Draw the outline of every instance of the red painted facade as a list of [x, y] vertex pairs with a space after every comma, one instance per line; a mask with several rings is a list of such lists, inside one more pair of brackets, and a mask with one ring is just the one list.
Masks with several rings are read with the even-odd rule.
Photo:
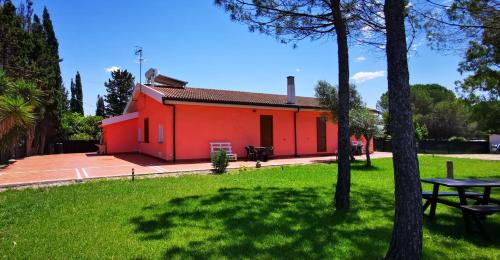
[[[167, 105], [143, 93], [138, 93], [134, 109], [138, 112], [137, 117], [122, 121], [103, 124], [103, 135], [108, 153], [139, 152], [169, 161], [174, 159], [174, 105], [175, 107], [175, 157], [176, 161], [197, 160], [205, 160], [210, 158], [210, 142], [230, 142], [235, 153], [242, 159], [246, 156], [245, 145], [260, 146], [260, 115], [271, 115], [273, 119], [273, 139], [274, 157], [294, 157], [296, 151], [298, 156], [305, 156], [327, 154], [333, 154], [337, 152], [337, 125], [326, 119], [326, 152], [317, 152], [317, 118], [325, 116], [325, 112], [305, 109], [267, 107], [193, 103], [174, 103]], [[145, 131], [144, 119], [149, 120], [149, 142], [144, 142]], [[294, 131], [294, 113], [296, 117], [296, 137]], [[163, 141], [160, 140], [160, 131], [163, 131]]]

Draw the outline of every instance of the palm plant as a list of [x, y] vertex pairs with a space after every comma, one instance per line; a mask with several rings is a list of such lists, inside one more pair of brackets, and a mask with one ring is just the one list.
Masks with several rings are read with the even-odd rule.
[[24, 137], [26, 137], [27, 150], [31, 147], [36, 121], [41, 108], [41, 99], [43, 96], [43, 92], [32, 84], [22, 81], [12, 81], [0, 70], [0, 91], [2, 92], [0, 98], [0, 151], [4, 152], [13, 150], [16, 144]]
[[25, 131], [34, 125], [36, 121], [36, 118], [33, 112], [34, 107], [26, 102], [20, 97], [3, 96], [0, 99], [0, 148], [2, 151], [6, 151], [12, 148], [19, 140], [24, 135]]

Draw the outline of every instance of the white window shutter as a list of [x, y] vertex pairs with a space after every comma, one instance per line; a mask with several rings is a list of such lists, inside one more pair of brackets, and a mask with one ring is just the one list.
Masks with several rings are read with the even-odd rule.
[[158, 127], [158, 141], [159, 143], [163, 143], [164, 139], [163, 141], [164, 137], [163, 130], [163, 125], [159, 124]]

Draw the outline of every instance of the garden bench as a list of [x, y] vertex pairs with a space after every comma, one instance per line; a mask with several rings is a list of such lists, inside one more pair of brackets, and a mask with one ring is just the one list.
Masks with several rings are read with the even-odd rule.
[[238, 160], [237, 159], [237, 154], [233, 153], [231, 143], [227, 142], [211, 142], [210, 145], [211, 153], [211, 157], [212, 155], [220, 150], [222, 150], [226, 151], [227, 156], [229, 160], [234, 161]]

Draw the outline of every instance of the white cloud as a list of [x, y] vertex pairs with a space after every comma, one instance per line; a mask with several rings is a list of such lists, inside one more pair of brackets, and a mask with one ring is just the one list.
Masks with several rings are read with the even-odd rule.
[[373, 37], [373, 35], [374, 31], [373, 31], [372, 27], [371, 27], [367, 25], [361, 28], [362, 35], [364, 36], [364, 37], [369, 39]]
[[299, 68], [294, 69], [297, 71], [295, 72], [300, 72], [302, 70]]
[[104, 69], [108, 72], [112, 72], [120, 69], [120, 67], [116, 66], [112, 66]]
[[375, 71], [373, 72], [358, 72], [354, 74], [351, 78], [357, 83], [362, 83], [366, 81], [381, 77], [382, 77], [385, 75], [385, 71]]
[[364, 61], [367, 59], [363, 56], [360, 56], [356, 58], [356, 61]]

